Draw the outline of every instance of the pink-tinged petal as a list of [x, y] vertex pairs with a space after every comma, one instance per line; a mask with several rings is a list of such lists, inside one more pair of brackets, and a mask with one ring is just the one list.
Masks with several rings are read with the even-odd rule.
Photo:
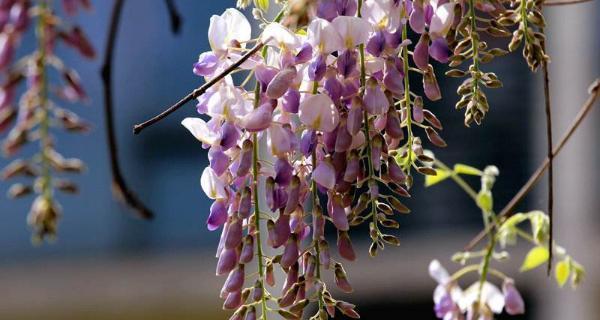
[[247, 130], [251, 132], [258, 132], [267, 129], [270, 125], [272, 120], [273, 112], [273, 107], [270, 101], [263, 104], [257, 108], [253, 110], [241, 119], [241, 126]]
[[292, 147], [291, 142], [290, 136], [288, 135], [286, 130], [279, 124], [273, 123], [268, 130], [269, 143], [271, 148], [272, 154], [277, 155], [282, 155], [287, 152], [290, 152]]
[[277, 99], [283, 96], [287, 92], [297, 75], [297, 70], [293, 67], [289, 67], [279, 71], [272, 80], [267, 87], [266, 92], [267, 97], [271, 99]]
[[429, 63], [429, 36], [427, 33], [423, 33], [420, 38], [414, 49], [413, 58], [414, 63], [419, 69], [423, 70], [427, 70]]
[[288, 240], [283, 252], [280, 263], [283, 268], [287, 270], [289, 268], [298, 260], [299, 255], [297, 238], [295, 234], [292, 234]]
[[404, 92], [404, 76], [402, 72], [397, 68], [395, 62], [389, 58], [385, 63], [384, 70], [383, 84], [384, 84], [386, 88], [390, 91], [397, 97], [401, 96]]
[[433, 39], [434, 38], [445, 37], [450, 29], [454, 20], [454, 12], [455, 2], [450, 2], [440, 6], [436, 9], [435, 14], [432, 18], [429, 28], [429, 31]]
[[337, 229], [341, 231], [345, 231], [349, 230], [349, 225], [347, 216], [346, 216], [341, 197], [339, 196], [333, 196], [333, 198], [330, 197], [328, 205], [328, 212], [331, 218], [333, 223]]
[[245, 235], [243, 243], [243, 247], [240, 256], [240, 263], [246, 264], [252, 261], [254, 256], [254, 239], [252, 235]]
[[205, 121], [199, 118], [185, 118], [181, 123], [184, 127], [190, 131], [194, 137], [203, 143], [209, 145], [216, 145], [220, 139], [220, 135], [215, 131], [210, 129]]
[[217, 56], [212, 52], [205, 52], [199, 55], [198, 62], [194, 64], [193, 69], [193, 73], [199, 76], [211, 76], [219, 66], [219, 60]]
[[325, 267], [325, 269], [329, 269], [331, 260], [328, 241], [324, 240], [320, 240], [318, 244], [319, 248], [320, 255], [319, 256], [321, 265]]
[[334, 279], [337, 287], [346, 293], [350, 293], [353, 292], [353, 289], [349, 282], [345, 271], [340, 263], [336, 263], [334, 267], [334, 273], [335, 277]]
[[333, 102], [329, 96], [325, 94], [318, 94], [306, 97], [299, 107], [299, 113], [300, 121], [305, 125], [312, 128], [312, 129], [324, 132], [331, 132], [336, 128], [339, 122], [339, 114]]
[[425, 31], [425, 17], [424, 12], [422, 8], [414, 5], [412, 13], [410, 14], [409, 21], [410, 26], [414, 32], [421, 34]]
[[244, 282], [245, 274], [244, 269], [245, 269], [243, 264], [239, 264], [236, 268], [229, 273], [228, 277], [225, 282], [223, 287], [224, 291], [230, 293], [238, 291], [242, 289]]
[[243, 304], [242, 300], [241, 291], [237, 291], [228, 294], [223, 305], [223, 309], [228, 310], [233, 310], [238, 308]]
[[218, 259], [216, 271], [216, 275], [221, 275], [226, 274], [232, 271], [235, 267], [237, 263], [238, 258], [237, 254], [236, 249], [225, 249], [221, 251]]
[[434, 40], [433, 40], [429, 50], [430, 56], [437, 61], [441, 63], [447, 63], [451, 54], [451, 52], [448, 46], [448, 44], [445, 38], [438, 38]]
[[353, 248], [352, 243], [348, 234], [348, 232], [344, 231], [339, 231], [338, 234], [338, 242], [337, 240], [338, 251], [341, 257], [347, 260], [352, 261], [356, 260], [356, 256]]
[[448, 273], [438, 260], [434, 260], [430, 262], [429, 267], [429, 275], [440, 284], [444, 284], [445, 285], [450, 279], [450, 277]]
[[322, 54], [329, 54], [335, 51], [341, 50], [344, 47], [342, 39], [340, 35], [333, 25], [325, 19], [317, 18], [313, 19], [308, 27], [308, 32], [307, 41], [316, 51]]
[[238, 218], [234, 216], [230, 220], [226, 225], [225, 248], [230, 249], [234, 249], [238, 247], [242, 242], [243, 230], [242, 223], [242, 219]]
[[278, 23], [270, 23], [264, 29], [261, 37], [261, 41], [270, 46], [281, 48], [285, 48], [289, 50], [293, 50], [298, 48], [302, 45], [297, 35], [282, 25]]
[[525, 304], [521, 295], [516, 288], [512, 279], [506, 279], [503, 284], [502, 290], [504, 295], [505, 304], [505, 308], [506, 312], [510, 315], [517, 315], [525, 313]]
[[227, 203], [224, 199], [219, 199], [214, 202], [211, 206], [209, 216], [207, 220], [207, 226], [208, 230], [213, 231], [217, 229], [225, 223], [227, 219]]
[[434, 101], [441, 99], [441, 93], [434, 71], [432, 66], [429, 66], [425, 72], [423, 78], [423, 88], [426, 96], [429, 100]]
[[312, 174], [314, 181], [325, 188], [330, 190], [334, 188], [335, 184], [335, 170], [333, 166], [330, 162], [326, 161], [321, 161], [314, 170]]
[[351, 103], [350, 109], [348, 113], [348, 117], [346, 126], [349, 133], [353, 136], [357, 134], [362, 128], [363, 114], [362, 106], [362, 102], [360, 98], [354, 97]]
[[216, 174], [212, 168], [209, 167], [205, 168], [201, 177], [201, 186], [206, 195], [211, 199], [220, 199], [227, 198], [227, 193], [225, 188], [225, 184]]
[[364, 106], [368, 113], [374, 115], [383, 114], [387, 112], [389, 108], [389, 103], [388, 99], [382, 89], [382, 87], [375, 78], [371, 78], [367, 81], [366, 88], [364, 99]]
[[338, 16], [331, 22], [340, 35], [342, 39], [344, 46], [348, 49], [352, 49], [361, 44], [365, 44], [368, 40], [370, 34], [372, 30], [372, 25], [362, 18], [345, 16]]
[[294, 89], [289, 89], [283, 97], [282, 100], [282, 109], [286, 111], [287, 112], [294, 113], [298, 113], [299, 109], [300, 101], [300, 94], [298, 90]]

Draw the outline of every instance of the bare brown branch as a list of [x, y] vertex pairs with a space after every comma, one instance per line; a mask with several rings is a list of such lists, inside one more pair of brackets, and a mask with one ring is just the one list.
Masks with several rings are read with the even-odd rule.
[[153, 214], [127, 185], [122, 174], [118, 160], [118, 149], [115, 134], [113, 105], [112, 84], [112, 66], [114, 51], [122, 9], [125, 1], [123, 0], [115, 0], [113, 6], [109, 26], [109, 31], [105, 51], [103, 64], [101, 70], [104, 98], [105, 102], [104, 106], [106, 126], [106, 136], [109, 148], [110, 164], [112, 179], [112, 184], [113, 192], [123, 200], [129, 207], [133, 209], [138, 216], [144, 219], [151, 219]]
[[144, 129], [160, 121], [186, 104], [202, 95], [211, 87], [220, 81], [226, 76], [234, 71], [246, 61], [264, 47], [264, 43], [259, 41], [255, 46], [237, 61], [230, 66], [221, 73], [200, 87], [194, 90], [179, 101], [156, 116], [140, 124], [136, 124], [133, 129], [134, 134], [139, 134]]
[[[555, 157], [559, 154], [565, 145], [570, 139], [582, 122], [587, 116], [600, 95], [600, 78], [597, 78], [590, 87], [588, 98], [581, 108], [570, 127], [554, 148], [551, 154]], [[518, 192], [500, 212], [496, 221], [504, 220], [514, 214], [513, 210], [516, 206], [533, 188], [548, 168], [550, 161], [549, 157], [546, 157], [531, 176], [528, 181], [524, 184]], [[483, 230], [470, 241], [465, 248], [465, 251], [471, 251], [491, 230], [497, 226], [497, 223], [492, 223], [489, 227]]]

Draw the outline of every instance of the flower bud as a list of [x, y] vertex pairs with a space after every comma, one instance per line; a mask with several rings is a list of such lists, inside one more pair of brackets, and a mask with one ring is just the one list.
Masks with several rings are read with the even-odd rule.
[[230, 272], [224, 284], [224, 291], [229, 293], [236, 292], [241, 290], [243, 286], [245, 277], [244, 268], [244, 264], [239, 264], [235, 269]]
[[366, 88], [364, 96], [364, 106], [368, 113], [374, 115], [383, 114], [387, 112], [389, 108], [389, 102], [387, 98], [380, 85], [375, 78], [370, 78], [366, 84]]
[[519, 292], [516, 288], [512, 279], [505, 279], [502, 289], [504, 296], [505, 304], [505, 308], [506, 312], [510, 315], [514, 315], [523, 314], [525, 311], [525, 305], [523, 300]]
[[228, 294], [226, 299], [223, 305], [223, 309], [226, 310], [231, 310], [236, 309], [242, 305], [241, 292], [242, 291], [236, 291]]
[[254, 237], [249, 234], [244, 237], [242, 250], [240, 256], [240, 263], [244, 264], [248, 263], [252, 261], [254, 256]]
[[287, 270], [287, 275], [286, 280], [283, 287], [282, 292], [285, 292], [290, 288], [298, 281], [299, 264], [300, 263], [296, 262]]
[[329, 269], [329, 268], [331, 261], [329, 247], [328, 242], [325, 240], [320, 240], [317, 245], [318, 245], [319, 249], [319, 256], [320, 264], [326, 268], [324, 269]]
[[341, 301], [336, 302], [336, 307], [346, 316], [350, 318], [356, 319], [360, 319], [360, 315], [355, 311], [355, 305], [347, 302]]
[[287, 270], [290, 267], [297, 261], [299, 256], [298, 247], [297, 236], [293, 233], [289, 238], [283, 252], [280, 263], [283, 269]]
[[266, 92], [267, 97], [271, 99], [277, 99], [283, 96], [287, 92], [297, 75], [297, 70], [293, 67], [288, 67], [278, 72], [272, 80], [267, 87]]
[[328, 207], [329, 214], [335, 227], [340, 231], [345, 231], [349, 230], [349, 226], [347, 217], [344, 209], [342, 205], [342, 198], [338, 195], [329, 196]]
[[338, 250], [340, 256], [347, 260], [352, 261], [356, 260], [356, 256], [349, 236], [348, 232], [344, 231], [338, 231], [338, 238], [337, 242]]
[[237, 248], [241, 243], [243, 234], [242, 219], [235, 216], [232, 216], [227, 224], [225, 228], [226, 232], [225, 239], [225, 248], [232, 249]]
[[266, 102], [261, 105], [244, 116], [241, 121], [241, 126], [250, 132], [257, 132], [262, 131], [268, 128], [272, 122], [273, 108], [273, 104], [270, 102]]
[[424, 73], [423, 80], [423, 87], [425, 94], [429, 100], [434, 101], [441, 99], [441, 94], [439, 86], [432, 66], [429, 66]]
[[414, 49], [413, 60], [416, 66], [423, 71], [427, 70], [429, 64], [428, 59], [429, 61], [429, 42], [430, 38], [427, 33], [423, 33], [420, 38]]
[[223, 199], [216, 199], [211, 206], [209, 216], [207, 220], [207, 224], [208, 230], [213, 231], [217, 229], [226, 222], [227, 218], [227, 202]]
[[238, 259], [235, 247], [230, 249], [224, 249], [220, 254], [218, 259], [216, 271], [216, 275], [222, 275], [228, 273], [235, 268]]
[[236, 176], [241, 177], [246, 176], [249, 172], [252, 165], [253, 149], [253, 142], [247, 138], [243, 143], [239, 161], [238, 167], [236, 171]]
[[329, 190], [334, 188], [336, 179], [335, 176], [335, 170], [329, 160], [323, 160], [318, 163], [316, 168], [312, 171], [312, 178], [316, 183]]
[[346, 127], [350, 135], [354, 136], [360, 131], [362, 127], [363, 117], [362, 102], [359, 97], [354, 97], [352, 101], [348, 114]]
[[343, 267], [340, 263], [335, 263], [334, 270], [335, 280], [336, 286], [344, 292], [349, 293], [353, 292], [353, 289], [348, 281], [346, 273]]

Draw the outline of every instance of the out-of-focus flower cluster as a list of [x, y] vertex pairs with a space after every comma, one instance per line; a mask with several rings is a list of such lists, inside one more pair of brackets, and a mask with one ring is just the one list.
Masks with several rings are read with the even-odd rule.
[[[371, 241], [369, 253], [374, 256], [387, 245], [399, 245], [399, 239], [383, 229], [400, 227], [393, 215], [410, 211], [399, 199], [408, 196], [415, 172], [428, 176], [437, 175], [432, 153], [424, 150], [424, 142], [441, 148], [447, 145], [440, 135], [442, 124], [426, 105], [441, 98], [434, 65], [450, 63], [454, 67], [467, 60], [473, 61], [468, 70], [451, 69], [447, 74], [454, 77], [468, 77], [458, 90], [461, 99], [456, 108], [467, 108], [465, 123], [480, 122], [489, 108], [482, 86], [496, 88], [502, 85], [494, 74], [480, 71], [480, 65], [508, 52], [501, 49], [489, 49], [478, 33], [485, 32], [494, 36], [510, 36], [509, 25], [521, 22], [515, 34], [526, 32], [532, 5], [521, 4], [526, 16], [516, 15], [515, 10], [506, 10], [504, 2], [437, 0], [294, 0], [276, 2], [284, 5], [273, 22], [264, 17], [270, 1], [241, 1], [237, 3], [242, 7], [255, 3], [253, 14], [260, 25], [260, 35], [253, 38], [250, 23], [241, 12], [231, 9], [211, 18], [208, 33], [211, 51], [202, 53], [192, 72], [208, 81], [223, 78], [198, 98], [197, 110], [202, 117], [185, 119], [182, 123], [208, 150], [210, 164], [201, 175], [201, 186], [208, 197], [214, 199], [207, 222], [209, 230], [222, 230], [217, 256], [217, 275], [228, 275], [221, 292], [225, 309], [234, 310], [231, 319], [265, 319], [270, 310], [290, 319], [302, 318], [308, 304], [315, 301], [317, 310], [311, 319], [326, 319], [338, 310], [349, 317], [358, 317], [353, 304], [334, 299], [320, 275], [326, 270], [333, 271], [337, 287], [345, 292], [353, 291], [341, 262], [356, 260], [349, 232], [352, 227], [368, 222]], [[520, 308], [509, 306], [508, 298], [500, 305], [496, 288], [486, 282], [478, 294], [465, 296], [480, 305], [470, 313], [482, 314], [483, 319], [506, 306], [518, 313]], [[446, 296], [438, 299], [438, 316], [449, 319], [448, 314], [462, 315], [467, 310]], [[275, 286], [276, 267], [287, 275], [276, 298], [267, 288]], [[246, 72], [246, 79], [236, 85], [231, 73]], [[331, 245], [325, 232], [329, 229], [337, 234], [337, 243]], [[482, 291], [491, 299], [493, 304], [483, 305]], [[411, 87], [411, 76], [421, 81], [421, 86]], [[249, 272], [250, 262], [256, 262], [258, 273]], [[270, 247], [274, 255], [265, 255], [265, 244]], [[485, 12], [490, 18], [477, 17], [475, 12]], [[238, 69], [232, 70], [232, 64], [243, 61]], [[526, 56], [539, 47], [533, 44]], [[263, 51], [249, 50], [257, 45]], [[247, 87], [255, 82], [254, 90]]]
[[[18, 198], [33, 193], [38, 194], [32, 205], [28, 220], [35, 233], [34, 239], [39, 240], [55, 234], [58, 218], [61, 212], [60, 206], [53, 197], [54, 190], [69, 193], [77, 193], [77, 185], [68, 179], [53, 179], [53, 173], [81, 172], [84, 166], [80, 159], [72, 158], [64, 158], [55, 148], [55, 143], [50, 132], [52, 128], [58, 127], [70, 132], [79, 133], [88, 131], [89, 125], [72, 112], [59, 106], [53, 97], [60, 101], [72, 103], [84, 101], [87, 97], [76, 71], [65, 65], [54, 53], [56, 46], [62, 44], [72, 48], [86, 58], [94, 58], [95, 51], [81, 29], [64, 21], [53, 11], [50, 1], [10, 0], [0, 0], [0, 71], [2, 75], [0, 82], [0, 132], [11, 128], [2, 145], [3, 153], [9, 157], [18, 156], [22, 147], [29, 143], [39, 142], [39, 151], [28, 159], [19, 157], [4, 168], [0, 176], [3, 180], [15, 178], [34, 178], [33, 183], [25, 182], [13, 184], [9, 191], [9, 197]], [[20, 57], [15, 57], [21, 38], [29, 31], [34, 29], [38, 45], [34, 52]], [[62, 0], [63, 11], [70, 15], [76, 14], [80, 8], [91, 9], [89, 0]], [[51, 71], [58, 72], [62, 81], [53, 86], [49, 80]], [[20, 94], [22, 84], [24, 90]]]

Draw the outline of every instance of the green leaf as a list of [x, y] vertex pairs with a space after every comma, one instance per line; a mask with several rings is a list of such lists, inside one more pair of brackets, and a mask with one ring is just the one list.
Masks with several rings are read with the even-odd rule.
[[531, 249], [527, 255], [520, 269], [521, 272], [528, 271], [533, 269], [543, 264], [548, 260], [549, 256], [549, 252], [547, 248], [540, 246]]
[[570, 266], [571, 264], [568, 258], [556, 264], [555, 270], [555, 274], [556, 280], [559, 286], [562, 287], [564, 286], [568, 279], [570, 274]]
[[268, 11], [270, 3], [270, 0], [254, 0], [255, 7], [259, 8], [260, 9], [265, 12]]
[[481, 176], [483, 173], [482, 171], [474, 167], [459, 163], [454, 165], [454, 172], [458, 174], [462, 174], [471, 175]]
[[452, 172], [446, 170], [440, 169], [433, 169], [436, 171], [436, 175], [427, 175], [425, 178], [425, 186], [428, 187], [432, 186], [445, 180], [451, 176]]

